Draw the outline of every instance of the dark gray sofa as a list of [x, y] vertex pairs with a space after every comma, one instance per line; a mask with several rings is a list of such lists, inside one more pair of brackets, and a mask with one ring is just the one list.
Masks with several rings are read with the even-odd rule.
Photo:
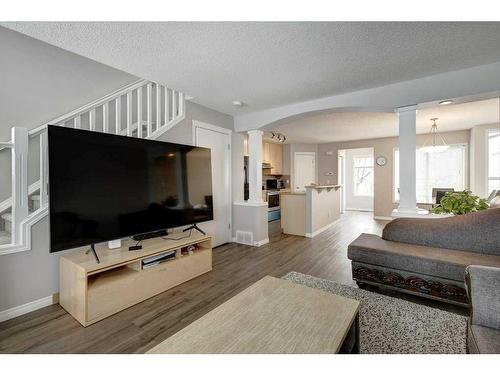
[[500, 207], [459, 216], [435, 219], [421, 219], [399, 218], [387, 224], [383, 231], [382, 238], [372, 234], [362, 234], [348, 246], [348, 257], [352, 262], [353, 278], [360, 284], [375, 284], [430, 298], [466, 306], [470, 304], [464, 284], [465, 268], [470, 265], [500, 267]]
[[475, 354], [500, 354], [500, 268], [487, 267], [481, 266], [469, 266], [466, 270], [466, 282], [467, 290], [471, 304], [471, 312], [467, 328], [467, 352]]

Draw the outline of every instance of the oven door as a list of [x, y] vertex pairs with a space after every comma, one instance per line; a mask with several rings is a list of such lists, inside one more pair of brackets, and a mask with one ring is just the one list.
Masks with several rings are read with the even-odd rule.
[[267, 199], [268, 201], [268, 222], [280, 219], [280, 197], [279, 192], [275, 191], [268, 191]]
[[269, 192], [268, 195], [268, 205], [269, 211], [274, 210], [276, 210], [280, 208], [280, 196], [278, 192]]

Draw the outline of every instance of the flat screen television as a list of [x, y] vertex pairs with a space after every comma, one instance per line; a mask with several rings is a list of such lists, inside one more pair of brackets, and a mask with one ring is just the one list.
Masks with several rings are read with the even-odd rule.
[[49, 164], [50, 249], [54, 252], [63, 250], [206, 221], [213, 220], [211, 161], [210, 149], [191, 146], [54, 126], [48, 126]]

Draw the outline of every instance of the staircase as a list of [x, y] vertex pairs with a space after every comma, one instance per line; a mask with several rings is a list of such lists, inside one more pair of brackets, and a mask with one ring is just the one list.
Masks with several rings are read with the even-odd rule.
[[[0, 255], [31, 250], [31, 227], [42, 218], [48, 215], [48, 195], [47, 124], [147, 139], [156, 139], [185, 118], [185, 101], [184, 94], [159, 84], [143, 80], [139, 80], [114, 92], [31, 130], [19, 127], [12, 128], [11, 140], [0, 143], [0, 153], [11, 152], [11, 196], [0, 203]], [[31, 176], [27, 166], [30, 155], [39, 159], [36, 176]], [[39, 150], [33, 150], [34, 141], [39, 144]], [[8, 173], [0, 171], [6, 179]], [[35, 182], [29, 185], [30, 180]]]

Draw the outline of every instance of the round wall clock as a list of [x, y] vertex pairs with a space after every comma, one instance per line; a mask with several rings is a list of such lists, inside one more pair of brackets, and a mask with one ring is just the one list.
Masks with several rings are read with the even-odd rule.
[[385, 166], [387, 164], [387, 160], [386, 157], [382, 156], [378, 156], [376, 159], [376, 161], [377, 165], [381, 166]]

